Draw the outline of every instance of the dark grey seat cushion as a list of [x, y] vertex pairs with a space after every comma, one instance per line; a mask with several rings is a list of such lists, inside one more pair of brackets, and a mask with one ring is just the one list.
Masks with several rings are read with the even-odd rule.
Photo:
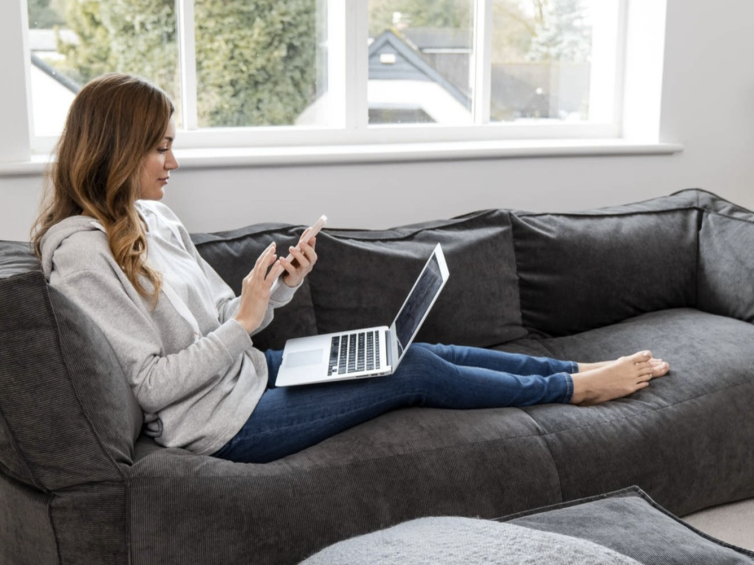
[[[420, 516], [454, 514], [495, 518], [502, 507], [511, 512], [560, 501], [557, 472], [535, 422], [518, 409], [455, 411], [416, 408], [394, 411], [331, 438], [307, 450], [268, 464], [236, 464], [175, 450], [158, 449], [144, 440], [137, 447], [137, 460], [132, 470], [130, 498], [133, 516], [149, 516], [149, 520], [133, 520], [131, 534], [134, 562], [151, 557], [154, 563], [169, 562], [173, 555], [189, 555], [194, 562], [244, 563], [253, 547], [256, 563], [296, 563], [314, 551], [348, 537], [373, 531], [376, 524], [391, 525]], [[253, 541], [240, 531], [252, 532]]]
[[[676, 309], [646, 314], [614, 325], [567, 337], [538, 341], [540, 351], [548, 356], [579, 361], [600, 361], [644, 349], [672, 363], [670, 375], [652, 381], [649, 387], [627, 398], [588, 408], [550, 405], [523, 408], [540, 426], [557, 465], [564, 500], [576, 499], [636, 484], [672, 512], [682, 515], [728, 500], [736, 500], [754, 496], [754, 482], [750, 479], [754, 465], [754, 430], [751, 407], [754, 402], [754, 325], [692, 309]], [[721, 462], [731, 462], [724, 465], [724, 480], [721, 474]], [[509, 344], [505, 349], [517, 349], [516, 344]], [[531, 342], [523, 342], [531, 349]]]
[[[152, 520], [133, 524], [132, 539], [137, 555], [156, 551], [165, 558], [181, 549], [197, 556], [221, 555], [228, 563], [241, 557], [245, 548], [234, 533], [239, 514], [248, 528], [268, 532], [269, 523], [284, 523], [297, 534], [295, 545], [281, 544], [275, 533], [257, 538], [254, 546], [272, 562], [296, 562], [324, 545], [420, 516], [447, 514], [486, 518], [637, 485], [675, 512], [684, 514], [722, 502], [754, 497], [751, 406], [754, 402], [754, 384], [749, 371], [754, 362], [754, 325], [689, 309], [676, 309], [641, 316], [617, 325], [569, 337], [511, 342], [504, 348], [587, 361], [611, 357], [646, 346], [673, 363], [671, 374], [630, 398], [588, 408], [552, 404], [522, 408], [457, 411], [412, 408], [389, 413], [282, 460], [264, 465], [238, 465], [140, 443], [133, 469], [131, 500], [136, 512], [149, 511]], [[235, 500], [236, 514], [224, 516], [228, 498]], [[180, 500], [178, 507], [154, 501]], [[190, 533], [200, 530], [208, 534], [199, 538]], [[202, 513], [216, 517], [208, 525]]]
[[754, 565], [754, 553], [717, 540], [694, 529], [664, 510], [639, 489], [633, 487], [605, 495], [540, 509], [494, 521], [453, 517], [423, 518], [341, 542], [325, 549], [304, 561], [302, 565], [330, 565], [394, 563], [409, 565], [441, 565], [532, 564], [536, 563], [594, 565], [632, 564], [655, 565]]

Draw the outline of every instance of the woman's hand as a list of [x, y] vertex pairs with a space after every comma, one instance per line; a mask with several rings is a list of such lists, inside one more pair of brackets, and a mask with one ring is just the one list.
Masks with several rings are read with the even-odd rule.
[[311, 228], [307, 228], [301, 238], [297, 247], [290, 247], [289, 251], [294, 260], [290, 261], [283, 257], [279, 261], [285, 271], [283, 278], [283, 282], [288, 286], [292, 288], [297, 287], [312, 270], [317, 260], [317, 255], [315, 250], [316, 242], [316, 238], [312, 238], [307, 241], [307, 235]]
[[277, 257], [275, 253], [276, 247], [273, 242], [258, 258], [253, 269], [243, 280], [241, 299], [235, 318], [250, 334], [260, 326], [264, 318], [270, 298], [272, 284], [280, 276], [283, 271], [280, 261], [276, 261]]

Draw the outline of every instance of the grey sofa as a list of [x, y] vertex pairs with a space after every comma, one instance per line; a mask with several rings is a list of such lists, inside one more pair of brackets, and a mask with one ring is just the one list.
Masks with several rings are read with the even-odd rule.
[[[105, 338], [78, 309], [47, 284], [25, 243], [0, 242], [0, 564], [75, 564], [294, 563], [335, 542], [419, 517], [440, 515], [494, 518], [638, 485], [659, 504], [679, 515], [754, 495], [754, 214], [705, 191], [686, 190], [664, 198], [568, 215], [488, 210], [453, 219], [381, 231], [325, 230], [318, 240], [320, 262], [296, 297], [254, 341], [259, 348], [280, 347], [286, 338], [389, 322], [434, 244], [443, 243], [452, 277], [421, 332], [419, 340], [482, 346], [584, 361], [602, 360], [646, 348], [672, 363], [671, 373], [633, 396], [592, 408], [558, 405], [467, 411], [413, 408], [392, 412], [280, 461], [262, 465], [237, 464], [160, 447], [140, 434], [141, 414]], [[197, 248], [235, 290], [259, 253], [272, 239], [285, 246], [296, 240], [300, 227], [267, 224], [216, 234], [195, 234]]]

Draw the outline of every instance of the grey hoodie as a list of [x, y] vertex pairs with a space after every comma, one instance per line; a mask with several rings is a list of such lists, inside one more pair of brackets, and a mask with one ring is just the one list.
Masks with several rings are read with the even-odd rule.
[[[212, 454], [228, 442], [246, 422], [266, 388], [267, 368], [264, 354], [252, 346], [252, 340], [243, 327], [233, 319], [240, 300], [196, 250], [185, 228], [169, 208], [159, 202], [139, 201], [136, 206], [148, 225], [148, 263], [163, 275], [163, 285], [155, 310], [149, 300], [139, 295], [113, 258], [103, 226], [88, 216], [70, 217], [53, 226], [42, 239], [42, 265], [48, 281], [90, 316], [108, 339], [144, 413], [145, 431], [163, 446], [184, 448], [198, 454]], [[273, 309], [289, 302], [296, 290], [280, 284], [274, 292], [260, 330], [272, 321]], [[256, 258], [249, 258], [250, 270]]]

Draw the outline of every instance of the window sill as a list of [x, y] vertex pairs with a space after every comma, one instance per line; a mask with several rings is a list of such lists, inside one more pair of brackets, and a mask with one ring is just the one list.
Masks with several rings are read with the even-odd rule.
[[[529, 158], [656, 155], [670, 155], [683, 151], [683, 145], [672, 143], [647, 143], [631, 142], [619, 139], [576, 139], [572, 140], [533, 140], [483, 141], [331, 146], [186, 149], [175, 149], [176, 157], [184, 169], [201, 169], [227, 167], [243, 167], [336, 164], [449, 160]], [[29, 162], [0, 163], [0, 176], [22, 176], [42, 174], [49, 161], [49, 156], [33, 156]]]

